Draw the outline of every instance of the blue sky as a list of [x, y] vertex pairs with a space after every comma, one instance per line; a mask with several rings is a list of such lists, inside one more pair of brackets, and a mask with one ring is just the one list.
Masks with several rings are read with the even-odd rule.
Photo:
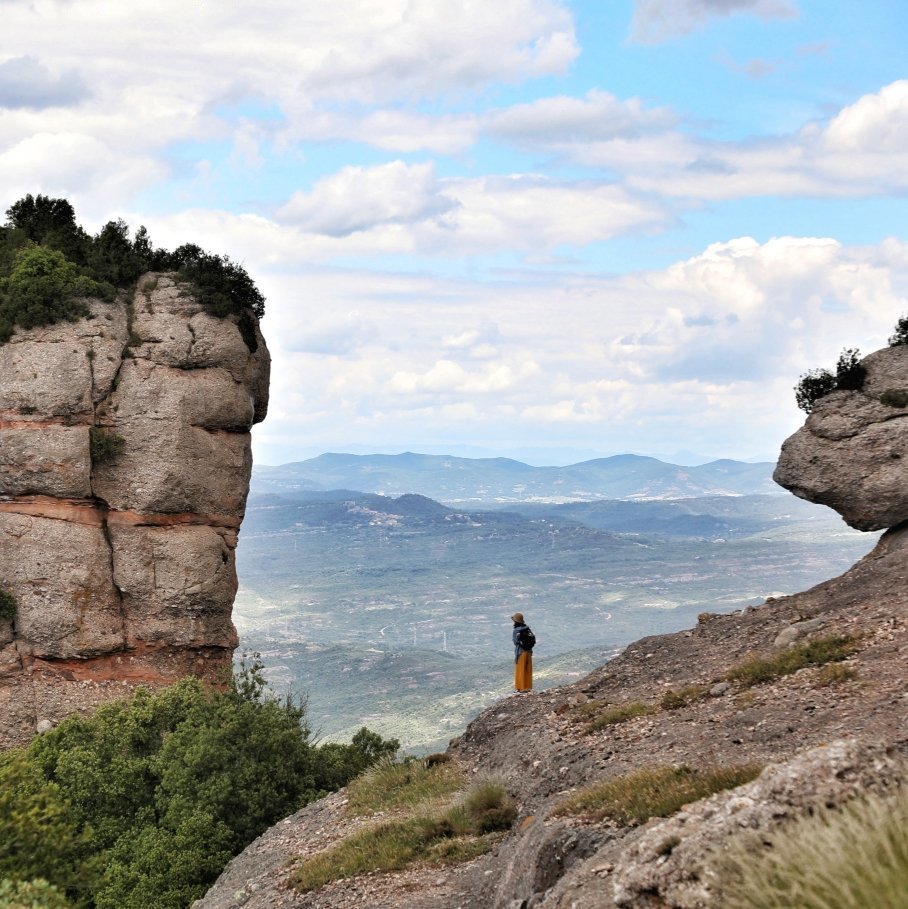
[[121, 215], [167, 247], [191, 239], [243, 262], [269, 297], [264, 329], [274, 356], [272, 413], [254, 437], [256, 458], [276, 464], [328, 450], [495, 453], [555, 463], [603, 453], [771, 458], [801, 420], [791, 388], [806, 368], [832, 364], [842, 347], [879, 348], [908, 306], [908, 74], [904, 69], [908, 6], [893, 0], [864, 4], [784, 0], [368, 0], [109, 4], [104, 0], [6, 0], [0, 48], [0, 182], [9, 205], [27, 191], [66, 195], [90, 228]]

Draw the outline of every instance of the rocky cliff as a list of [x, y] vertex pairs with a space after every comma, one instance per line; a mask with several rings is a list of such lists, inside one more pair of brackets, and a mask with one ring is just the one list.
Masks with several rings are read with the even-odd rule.
[[[908, 388], [908, 350], [881, 351], [866, 360], [870, 379], [864, 392], [837, 392], [820, 401], [804, 430], [785, 443], [777, 477], [804, 497], [834, 503], [857, 526], [892, 527], [865, 558], [843, 575], [805, 592], [725, 616], [704, 614], [692, 630], [642, 640], [574, 686], [506, 699], [480, 715], [447, 752], [468, 774], [503, 779], [518, 802], [519, 819], [509, 833], [486, 855], [446, 869], [424, 864], [393, 873], [359, 875], [304, 894], [292, 887], [293, 870], [304, 858], [330, 848], [350, 832], [388, 821], [387, 815], [352, 816], [341, 792], [306, 808], [264, 834], [231, 863], [197, 909], [350, 909], [358, 905], [403, 909], [720, 909], [728, 904], [717, 871], [726, 848], [742, 841], [752, 857], [771, 847], [772, 834], [793, 820], [873, 791], [884, 793], [908, 784], [908, 702], [903, 673], [908, 644], [908, 502], [908, 454], [902, 433], [906, 411], [881, 403], [878, 395], [888, 388]], [[766, 767], [755, 781], [688, 805], [670, 817], [632, 823], [558, 811], [565, 799], [595, 784], [656, 767], [724, 768], [748, 764]], [[848, 643], [835, 662], [785, 663], [786, 655], [818, 653], [835, 641]], [[741, 671], [756, 656], [778, 670], [749, 676]]]
[[164, 684], [191, 673], [214, 681], [228, 671], [237, 639], [230, 615], [237, 584], [234, 555], [251, 473], [250, 427], [265, 418], [268, 397], [269, 355], [258, 329], [208, 315], [173, 275], [148, 275], [140, 279], [133, 303], [91, 301], [91, 317], [16, 333], [0, 350], [0, 586], [15, 602], [15, 616], [0, 619], [0, 748], [20, 742], [68, 714], [126, 694], [134, 684]]

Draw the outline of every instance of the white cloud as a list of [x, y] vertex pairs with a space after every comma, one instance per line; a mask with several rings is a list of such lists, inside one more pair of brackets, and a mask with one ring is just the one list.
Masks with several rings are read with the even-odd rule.
[[618, 173], [628, 188], [665, 197], [687, 197], [695, 200], [724, 199], [754, 196], [818, 196], [841, 197], [877, 195], [903, 191], [908, 185], [908, 80], [900, 80], [843, 108], [826, 123], [810, 123], [791, 135], [740, 141], [716, 142], [676, 130], [653, 131], [604, 139], [554, 140], [543, 147], [554, 148], [573, 162]]
[[[117, 4], [99, 0], [66, 3], [44, 0], [40, 3], [4, 4], [3, 20], [5, 62], [0, 62], [0, 104], [11, 108], [0, 124], [0, 154], [41, 132], [95, 143], [129, 172], [152, 156], [160, 163], [148, 170], [147, 187], [169, 166], [166, 151], [177, 142], [223, 142], [234, 146], [239, 159], [255, 159], [265, 141], [284, 149], [307, 139], [351, 139], [398, 151], [464, 152], [473, 141], [476, 125], [471, 115], [426, 115], [416, 108], [425, 99], [463, 98], [494, 85], [562, 73], [578, 55], [571, 13], [560, 0], [502, 0], [493, 4], [472, 0], [452, 5], [444, 0], [346, 0], [331, 4], [301, 4], [293, 0], [265, 0], [257, 5], [196, 3]], [[105, 194], [117, 181], [64, 184], [66, 195], [93, 194], [97, 205], [122, 206], [124, 198]], [[77, 111], [60, 105], [82, 99]]]
[[305, 232], [338, 237], [388, 224], [404, 224], [440, 217], [457, 203], [440, 193], [432, 163], [408, 165], [400, 160], [376, 167], [347, 167], [319, 181], [310, 193], [298, 192], [277, 212], [279, 220], [297, 225]]
[[[832, 366], [842, 347], [858, 346], [866, 353], [884, 344], [897, 318], [908, 309], [908, 246], [897, 239], [869, 248], [847, 247], [829, 238], [781, 237], [762, 244], [746, 237], [716, 244], [665, 269], [609, 278], [579, 273], [535, 284], [533, 280], [495, 282], [305, 269], [293, 275], [273, 273], [265, 281], [270, 298], [265, 328], [275, 354], [274, 407], [258, 451], [267, 462], [279, 461], [294, 437], [313, 447], [346, 444], [418, 447], [465, 439], [503, 449], [569, 433], [574, 444], [655, 451], [688, 448], [741, 456], [774, 449], [802, 421], [791, 391], [799, 375], [813, 366]], [[356, 342], [332, 355], [305, 353], [297, 340], [317, 331], [323, 320], [337, 329], [349, 323]], [[318, 307], [284, 305], [287, 289], [301, 286]], [[495, 349], [487, 359], [474, 358], [473, 349], [486, 343]], [[365, 318], [372, 324], [365, 338], [356, 334], [356, 326]]]
[[853, 104], [841, 110], [831, 121], [821, 135], [821, 140], [826, 149], [832, 152], [839, 152], [888, 155], [892, 153], [904, 155], [908, 144], [908, 80], [900, 80], [884, 87], [878, 93], [865, 95]]
[[[107, 210], [107, 199], [126, 199], [149, 181], [163, 176], [163, 167], [151, 157], [139, 156], [123, 161], [101, 141], [80, 133], [51, 133], [39, 132], [0, 151], [0, 183], [10, 203], [29, 192], [68, 197], [81, 214]], [[99, 208], [95, 194], [99, 194], [104, 200]]]
[[0, 64], [0, 108], [25, 108], [40, 109], [72, 106], [87, 98], [90, 92], [78, 72], [70, 70], [54, 76], [44, 64], [33, 56], [26, 55], [9, 59]]
[[467, 369], [457, 362], [447, 359], [439, 359], [425, 372], [398, 371], [393, 374], [387, 384], [388, 391], [394, 394], [413, 395], [430, 394], [436, 402], [440, 397], [447, 404], [449, 396], [482, 395], [505, 392], [540, 371], [538, 365], [529, 359], [515, 366], [507, 363], [490, 364], [478, 369]]
[[564, 144], [613, 138], [618, 136], [637, 135], [675, 126], [680, 118], [668, 108], [645, 108], [639, 98], [631, 98], [623, 101], [608, 92], [590, 90], [584, 99], [567, 96], [543, 98], [527, 104], [516, 105], [488, 116], [485, 130], [494, 137], [525, 144], [557, 148]]
[[490, 254], [507, 250], [538, 256], [560, 247], [582, 246], [631, 232], [661, 228], [671, 219], [669, 213], [652, 200], [629, 193], [616, 185], [588, 181], [560, 182], [533, 175], [474, 178], [436, 178], [432, 163], [411, 165], [398, 161], [369, 168], [347, 167], [317, 182], [311, 191], [295, 193], [277, 212], [273, 221], [262, 216], [194, 210], [167, 217], [147, 218], [147, 226], [161, 246], [171, 246], [194, 239], [202, 245], [265, 262], [329, 261], [339, 257], [408, 254], [442, 258], [471, 254]]
[[635, 0], [634, 16], [631, 28], [631, 39], [641, 43], [656, 43], [684, 35], [714, 19], [741, 13], [756, 15], [763, 19], [783, 19], [795, 17], [799, 11], [793, 0]]
[[561, 246], [581, 246], [637, 230], [654, 228], [665, 224], [670, 216], [657, 203], [630, 193], [618, 186], [590, 181], [560, 182], [533, 175], [445, 180], [444, 194], [459, 203], [442, 216], [427, 223], [418, 233], [418, 248], [424, 252], [438, 253], [491, 251], [497, 249], [512, 249], [535, 253]]

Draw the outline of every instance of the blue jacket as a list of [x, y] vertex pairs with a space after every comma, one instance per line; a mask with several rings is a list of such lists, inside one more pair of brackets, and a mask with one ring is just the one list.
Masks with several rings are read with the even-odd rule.
[[528, 627], [525, 623], [515, 623], [512, 633], [512, 641], [515, 647], [515, 663], [523, 650], [518, 643], [521, 630]]

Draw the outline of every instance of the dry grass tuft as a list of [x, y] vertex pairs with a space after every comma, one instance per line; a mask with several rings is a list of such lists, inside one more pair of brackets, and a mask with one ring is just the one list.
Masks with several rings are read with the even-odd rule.
[[370, 872], [386, 872], [400, 870], [418, 862], [442, 865], [462, 862], [483, 854], [500, 838], [500, 832], [511, 827], [516, 817], [516, 806], [504, 786], [492, 779], [478, 782], [466, 792], [462, 800], [449, 808], [389, 822], [361, 831], [303, 862], [291, 875], [290, 882], [299, 892], [308, 892], [331, 882]]
[[620, 724], [642, 716], [650, 715], [658, 712], [658, 707], [639, 701], [608, 708], [601, 712], [593, 714], [584, 731], [589, 734], [599, 731], [609, 726]]
[[402, 761], [382, 761], [351, 782], [348, 787], [348, 811], [356, 816], [401, 808], [412, 808], [425, 803], [449, 797], [464, 787], [466, 777], [455, 761], [426, 766], [425, 762], [413, 758]]
[[822, 812], [789, 824], [776, 833], [742, 839], [718, 867], [722, 909], [883, 909], [905, 909], [908, 903], [908, 789], [904, 787], [888, 798], [873, 796], [852, 802], [840, 810]]
[[665, 710], [671, 710], [683, 708], [709, 696], [710, 686], [694, 684], [685, 687], [676, 691], [672, 690], [666, 691], [661, 700], [661, 707]]
[[855, 636], [834, 634], [812, 639], [782, 652], [768, 656], [753, 656], [730, 670], [727, 675], [728, 680], [747, 687], [769, 682], [811, 666], [821, 666], [833, 662], [840, 662], [852, 656], [858, 650], [858, 640]]
[[713, 767], [698, 769], [687, 767], [655, 766], [593, 785], [577, 792], [556, 807], [554, 814], [579, 816], [592, 821], [608, 820], [621, 826], [638, 825], [653, 817], [668, 817], [685, 805], [720, 791], [736, 787], [752, 780], [759, 774], [762, 768], [756, 765], [734, 765], [727, 767]]

